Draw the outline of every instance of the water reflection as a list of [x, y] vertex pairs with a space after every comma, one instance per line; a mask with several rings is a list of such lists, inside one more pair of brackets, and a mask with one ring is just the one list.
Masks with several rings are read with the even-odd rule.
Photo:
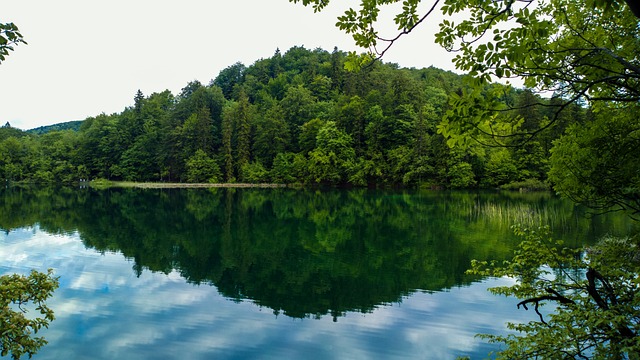
[[53, 267], [61, 277], [61, 286], [50, 303], [56, 312], [56, 319], [50, 328], [41, 334], [50, 342], [37, 354], [36, 359], [352, 359], [382, 358], [387, 359], [453, 359], [460, 354], [482, 359], [494, 347], [473, 338], [477, 332], [500, 332], [505, 331], [502, 319], [514, 320], [513, 315], [528, 315], [515, 310], [515, 301], [492, 297], [485, 288], [498, 283], [477, 283], [469, 287], [456, 287], [444, 292], [431, 293], [419, 292], [403, 298], [401, 303], [379, 305], [375, 312], [368, 314], [349, 312], [336, 323], [328, 316], [317, 319], [300, 319], [273, 315], [269, 308], [257, 307], [250, 301], [232, 302], [218, 294], [215, 287], [188, 284], [176, 271], [165, 274], [145, 271], [137, 278], [120, 254], [107, 252], [103, 255], [85, 249], [77, 234], [51, 235], [36, 228], [12, 231], [8, 236], [0, 235], [0, 273], [7, 271], [27, 272], [31, 267]]
[[489, 193], [409, 192], [267, 189], [192, 189], [150, 190], [128, 189], [96, 190], [44, 189], [34, 190], [15, 188], [3, 191], [0, 198], [0, 227], [6, 231], [38, 224], [39, 228], [51, 234], [78, 234], [85, 246], [103, 253], [120, 253], [132, 261], [135, 275], [139, 277], [145, 269], [166, 274], [177, 273], [190, 283], [214, 285], [223, 296], [238, 301], [249, 299], [260, 306], [293, 318], [320, 317], [329, 314], [334, 321], [352, 311], [367, 313], [381, 305], [395, 303], [418, 290], [431, 292], [469, 284], [477, 279], [464, 274], [471, 259], [505, 259], [511, 254], [516, 241], [508, 227], [515, 222], [528, 222], [532, 225], [549, 224], [562, 237], [575, 245], [590, 241], [605, 233], [629, 231], [631, 224], [620, 216], [589, 218], [569, 203], [547, 194]]

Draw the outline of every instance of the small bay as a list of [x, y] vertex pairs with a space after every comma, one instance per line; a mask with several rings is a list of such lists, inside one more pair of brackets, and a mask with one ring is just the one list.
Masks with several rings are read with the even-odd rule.
[[507, 333], [505, 322], [535, 320], [535, 313], [516, 309], [517, 300], [491, 295], [486, 288], [514, 282], [510, 279], [487, 279], [464, 274], [471, 260], [502, 260], [510, 257], [519, 241], [509, 227], [518, 223], [528, 227], [546, 225], [569, 246], [589, 245], [605, 234], [624, 235], [638, 230], [623, 214], [594, 215], [549, 193], [349, 190], [255, 189], [47, 189], [10, 188], [0, 191], [0, 274], [53, 268], [61, 283], [50, 303], [57, 318], [42, 334], [49, 342], [34, 359], [257, 359], [356, 359], [389, 358], [452, 359], [460, 355], [479, 359], [500, 348], [475, 337], [478, 333]]

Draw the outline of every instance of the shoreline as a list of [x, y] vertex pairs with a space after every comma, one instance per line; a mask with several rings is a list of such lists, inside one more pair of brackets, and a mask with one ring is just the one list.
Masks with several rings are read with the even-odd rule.
[[144, 182], [133, 182], [111, 181], [106, 183], [96, 182], [91, 181], [91, 186], [98, 187], [109, 187], [132, 188], [159, 189], [180, 188], [283, 188], [289, 186], [285, 184], [259, 183], [261, 184], [241, 183], [166, 183]]

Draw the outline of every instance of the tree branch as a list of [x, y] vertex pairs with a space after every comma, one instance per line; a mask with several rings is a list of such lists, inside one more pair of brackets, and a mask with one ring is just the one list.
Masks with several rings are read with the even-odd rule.
[[525, 310], [528, 310], [527, 304], [532, 303], [534, 304], [534, 310], [538, 315], [541, 322], [547, 325], [546, 321], [544, 319], [543, 315], [539, 312], [539, 308], [540, 302], [545, 301], [555, 301], [561, 304], [566, 305], [575, 305], [575, 301], [572, 300], [560, 294], [556, 291], [550, 288], [547, 288], [546, 291], [553, 295], [547, 295], [526, 299], [522, 301], [517, 304], [517, 308], [524, 307]]
[[386, 39], [376, 36], [377, 39], [387, 43], [387, 46], [380, 52], [374, 47], [374, 51], [377, 55], [376, 60], [381, 59], [384, 55], [399, 38], [410, 33], [428, 17], [435, 10], [437, 5], [439, 4], [440, 0], [436, 0], [432, 6], [427, 13], [420, 18], [417, 22], [407, 29], [402, 30], [398, 35], [391, 39]]

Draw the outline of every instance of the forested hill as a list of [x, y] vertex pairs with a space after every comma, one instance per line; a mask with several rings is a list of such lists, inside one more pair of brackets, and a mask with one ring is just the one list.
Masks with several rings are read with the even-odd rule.
[[[563, 118], [554, 123], [554, 128], [521, 147], [483, 147], [449, 148], [436, 128], [448, 108], [448, 94], [460, 93], [464, 87], [461, 76], [435, 68], [407, 69], [394, 64], [376, 62], [359, 72], [344, 71], [345, 53], [336, 50], [332, 52], [294, 47], [283, 53], [276, 51], [271, 57], [258, 60], [248, 67], [238, 62], [224, 69], [207, 85], [196, 81], [188, 83], [178, 95], [167, 91], [145, 95], [139, 91], [132, 97], [132, 105], [115, 114], [103, 114], [83, 120], [78, 131], [52, 131], [44, 133], [18, 133], [12, 128], [0, 128], [0, 178], [15, 181], [70, 183], [82, 179], [105, 178], [115, 180], [200, 182], [267, 182], [367, 186], [416, 185], [458, 188], [499, 186], [520, 181], [545, 179], [551, 143], [569, 123], [579, 121], [585, 112], [578, 107], [564, 113]], [[529, 130], [541, 127], [551, 115], [522, 105], [545, 101], [524, 90], [505, 89], [504, 101], [527, 110], [504, 116], [521, 116], [521, 127]]]
[[55, 131], [69, 130], [78, 131], [82, 124], [82, 120], [76, 121], [70, 121], [51, 125], [38, 127], [33, 129], [27, 130], [28, 133], [40, 135]]

